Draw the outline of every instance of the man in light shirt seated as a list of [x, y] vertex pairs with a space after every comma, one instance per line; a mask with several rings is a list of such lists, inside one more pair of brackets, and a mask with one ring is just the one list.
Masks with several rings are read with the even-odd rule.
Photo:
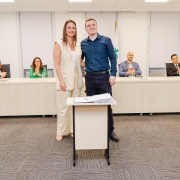
[[140, 76], [142, 73], [140, 69], [139, 64], [135, 62], [133, 62], [134, 55], [135, 54], [131, 51], [127, 53], [127, 60], [121, 63], [120, 62], [119, 69], [119, 76], [122, 77]]
[[168, 64], [167, 69], [167, 76], [179, 76], [180, 72], [180, 68], [178, 67], [180, 67], [180, 63], [178, 63], [178, 58], [177, 54], [173, 54], [172, 56], [171, 54], [171, 59], [172, 63], [170, 64]]

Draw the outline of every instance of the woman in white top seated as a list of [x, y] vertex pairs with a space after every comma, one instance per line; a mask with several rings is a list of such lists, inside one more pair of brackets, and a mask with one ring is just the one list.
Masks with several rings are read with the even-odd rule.
[[56, 138], [59, 142], [60, 141], [62, 140], [64, 135], [65, 136], [71, 134], [72, 137], [73, 135], [72, 111], [67, 105], [66, 107], [66, 101], [68, 97], [76, 97], [80, 96], [81, 90], [83, 88], [83, 84], [82, 73], [80, 64], [81, 56], [81, 49], [80, 45], [77, 41], [77, 34], [76, 23], [72, 20], [67, 20], [64, 25], [63, 32], [63, 37], [62, 39], [55, 42], [54, 51], [53, 53], [54, 57], [54, 61], [57, 78], [56, 79], [56, 95], [57, 119], [57, 134]]

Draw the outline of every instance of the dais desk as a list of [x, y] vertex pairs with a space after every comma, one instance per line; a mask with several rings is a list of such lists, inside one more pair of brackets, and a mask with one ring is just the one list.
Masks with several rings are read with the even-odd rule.
[[[112, 106], [113, 112], [114, 114], [129, 113], [155, 113], [180, 112], [179, 94], [180, 88], [180, 77], [176, 76], [177, 77], [145, 77], [144, 79], [123, 77], [117, 77], [116, 84], [112, 87], [113, 97], [117, 103], [117, 106]], [[56, 113], [55, 78], [42, 78], [37, 79], [23, 78], [9, 78], [0, 80], [0, 97], [1, 101], [0, 106], [0, 116], [32, 115], [55, 115]], [[83, 88], [81, 96], [86, 96]]]
[[180, 77], [176, 76], [177, 77], [145, 77], [141, 79], [139, 78], [134, 77], [134, 78], [117, 77], [116, 82], [116, 83], [112, 88], [113, 97], [116, 101], [118, 105], [113, 107], [113, 112], [114, 114], [123, 113], [157, 113], [176, 112], [180, 112], [180, 101], [179, 97], [180, 87]]
[[0, 106], [0, 116], [4, 116], [33, 115], [56, 115], [55, 86], [55, 78], [8, 78], [4, 79], [0, 79], [0, 97], [1, 101]]

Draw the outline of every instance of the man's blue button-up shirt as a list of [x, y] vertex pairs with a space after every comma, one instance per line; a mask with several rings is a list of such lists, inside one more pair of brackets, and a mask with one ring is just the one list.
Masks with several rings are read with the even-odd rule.
[[[93, 41], [91, 39], [87, 38], [81, 42], [82, 56], [82, 58], [83, 60], [85, 56], [85, 61], [86, 71], [89, 72], [98, 72], [105, 71], [111, 69], [110, 72], [111, 72], [111, 76], [116, 76], [116, 65], [117, 61], [113, 46], [110, 38], [103, 36], [98, 34], [97, 38]], [[109, 63], [109, 59], [111, 63]], [[110, 65], [110, 64], [111, 64], [111, 68]]]

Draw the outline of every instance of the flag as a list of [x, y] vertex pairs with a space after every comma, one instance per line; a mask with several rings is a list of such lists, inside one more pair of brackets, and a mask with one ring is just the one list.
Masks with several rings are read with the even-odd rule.
[[121, 63], [120, 62], [119, 57], [119, 52], [118, 39], [118, 34], [116, 22], [115, 23], [115, 39], [114, 43], [115, 41], [114, 46], [114, 51], [116, 55], [117, 60], [117, 64]]

